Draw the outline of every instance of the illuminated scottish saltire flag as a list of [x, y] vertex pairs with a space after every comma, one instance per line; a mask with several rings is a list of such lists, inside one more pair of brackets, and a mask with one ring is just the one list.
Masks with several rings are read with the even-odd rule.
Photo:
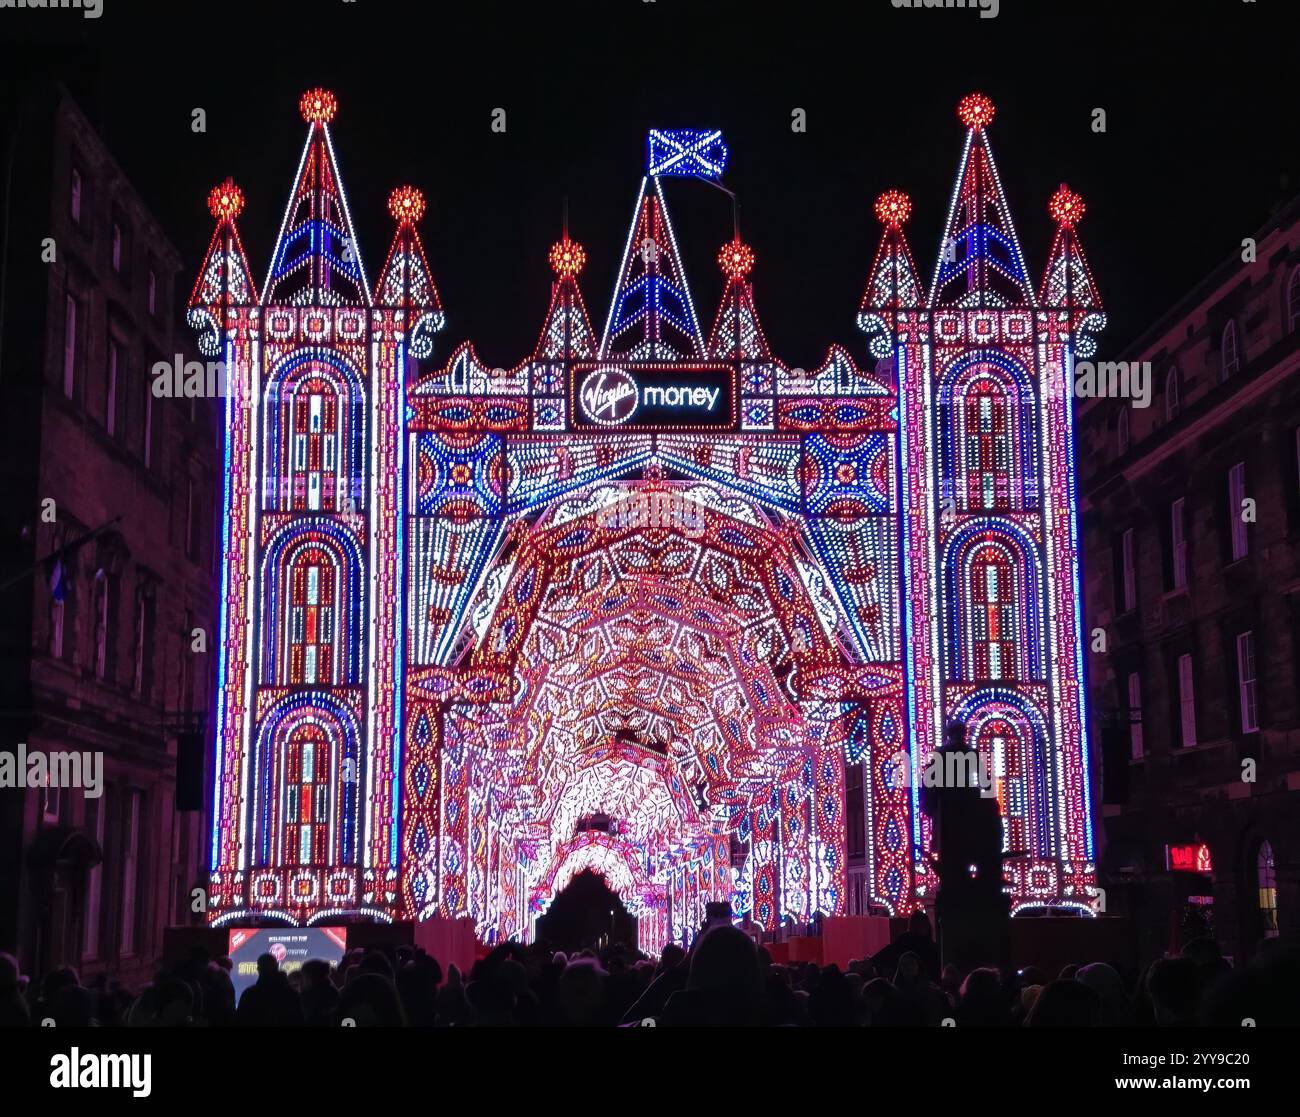
[[663, 131], [655, 129], [648, 133], [647, 173], [652, 176], [669, 176], [721, 178], [729, 152], [719, 130], [683, 130]]

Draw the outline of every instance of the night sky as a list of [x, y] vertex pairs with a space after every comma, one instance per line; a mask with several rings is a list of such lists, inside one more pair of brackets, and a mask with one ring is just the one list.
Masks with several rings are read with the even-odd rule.
[[[571, 233], [589, 252], [581, 284], [594, 325], [601, 330], [643, 163], [648, 128], [720, 127], [732, 153], [723, 182], [738, 194], [741, 235], [757, 253], [753, 279], [759, 313], [776, 353], [793, 365], [815, 366], [835, 341], [866, 357], [854, 319], [879, 234], [870, 204], [884, 188], [902, 187], [914, 200], [909, 236], [923, 276], [930, 276], [963, 138], [954, 107], [962, 94], [979, 88], [998, 105], [990, 137], [1035, 282], [1041, 274], [1051, 228], [1044, 208], [1053, 189], [1065, 180], [1087, 200], [1081, 234], [1112, 321], [1103, 343], [1115, 348], [1135, 336], [1259, 228], [1279, 202], [1300, 190], [1299, 47], [1281, 3], [1214, 0], [1178, 3], [1055, 3], [1003, 0], [996, 20], [959, 10], [896, 11], [888, 0], [778, 6], [608, 0], [598, 4], [452, 5], [330, 0], [184, 5], [107, 0], [99, 21], [72, 11], [0, 11], [6, 63], [65, 80], [187, 262], [184, 295], [212, 230], [204, 202], [209, 187], [230, 174], [249, 198], [240, 226], [260, 286], [305, 135], [296, 101], [313, 84], [333, 89], [341, 105], [332, 130], [368, 275], [375, 281], [392, 233], [384, 202], [393, 186], [408, 182], [424, 191], [430, 208], [420, 228], [449, 319], [438, 354], [469, 337], [489, 365], [513, 365], [533, 349], [549, 294], [546, 252], [559, 233], [566, 197]], [[715, 252], [731, 234], [731, 202], [699, 181], [667, 180], [666, 189], [702, 326], [710, 329], [721, 287]], [[192, 134], [189, 114], [196, 105], [207, 109], [207, 134]], [[791, 110], [806, 109], [808, 132], [791, 133]], [[506, 134], [489, 130], [495, 107], [508, 110]], [[1090, 131], [1095, 106], [1107, 109], [1107, 133]]]

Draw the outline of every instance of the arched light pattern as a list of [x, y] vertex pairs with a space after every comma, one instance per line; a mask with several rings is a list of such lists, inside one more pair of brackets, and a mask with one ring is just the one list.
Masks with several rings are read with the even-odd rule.
[[[858, 314], [871, 359], [863, 368], [838, 345], [812, 367], [788, 365], [773, 354], [759, 319], [752, 249], [735, 235], [718, 252], [722, 289], [712, 332], [704, 339], [660, 180], [721, 177], [728, 153], [718, 130], [654, 131], [603, 334], [594, 333], [579, 284], [588, 253], [566, 233], [550, 248], [551, 295], [534, 352], [509, 369], [489, 366], [466, 341], [436, 367], [424, 366], [446, 317], [417, 229], [428, 207], [414, 185], [391, 191], [392, 244], [371, 294], [330, 137], [338, 99], [315, 88], [298, 105], [309, 130], [263, 289], [256, 289], [236, 227], [244, 195], [228, 178], [207, 199], [216, 227], [187, 311], [205, 353], [226, 358], [221, 617], [210, 919], [219, 926], [248, 913], [301, 924], [341, 914], [383, 919], [470, 916], [483, 941], [522, 938], [576, 871], [599, 871], [635, 916], [645, 949], [691, 938], [710, 900], [726, 898], [768, 930], [846, 911], [845, 764], [864, 765], [866, 901], [876, 913], [907, 914], [935, 892], [916, 774], [954, 719], [995, 771], [1013, 905], [1095, 906], [1082, 658], [1070, 371], [1088, 353], [1105, 318], [1077, 236], [1084, 202], [1064, 185], [1046, 204], [1057, 231], [1040, 288], [1032, 288], [989, 144], [994, 104], [974, 93], [958, 106], [966, 138], [933, 279], [921, 281], [905, 236], [913, 202], [896, 188], [874, 200], [882, 236]], [[599, 364], [680, 384], [722, 375], [731, 384], [729, 425], [620, 429], [576, 422], [574, 376]]]

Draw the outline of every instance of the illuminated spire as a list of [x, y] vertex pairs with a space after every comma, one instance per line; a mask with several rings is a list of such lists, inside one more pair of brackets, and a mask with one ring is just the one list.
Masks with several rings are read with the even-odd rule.
[[299, 108], [309, 130], [264, 287], [264, 301], [269, 304], [369, 306], [371, 299], [328, 128], [337, 111], [337, 99], [326, 89], [312, 89], [303, 94]]
[[409, 317], [408, 342], [411, 355], [420, 358], [431, 356], [434, 334], [445, 327], [445, 315], [416, 226], [426, 210], [423, 196], [415, 187], [403, 186], [390, 193], [389, 210], [397, 224], [394, 239], [376, 289], [376, 306], [405, 309]]
[[746, 279], [754, 264], [754, 252], [737, 235], [719, 250], [718, 263], [728, 281], [709, 341], [708, 351], [711, 358], [717, 360], [771, 361], [771, 352], [759, 322], [753, 299], [752, 286]]
[[888, 190], [877, 199], [874, 210], [884, 229], [857, 317], [857, 325], [867, 335], [870, 353], [877, 359], [886, 359], [893, 355], [898, 311], [917, 308], [921, 304], [923, 293], [903, 228], [911, 213], [911, 200], [900, 190]]
[[631, 360], [703, 360], [706, 351], [658, 176], [643, 178], [600, 349], [601, 358], [623, 358]]
[[995, 115], [995, 106], [990, 98], [980, 92], [973, 92], [962, 98], [958, 105], [957, 112], [958, 117], [967, 128], [980, 130], [988, 127]]
[[198, 345], [204, 356], [216, 356], [221, 353], [226, 310], [231, 307], [256, 305], [258, 299], [245, 252], [236, 227], [236, 219], [243, 210], [244, 196], [232, 180], [228, 178], [211, 190], [208, 197], [208, 208], [217, 223], [188, 304], [187, 320], [200, 334]]
[[580, 244], [570, 239], [567, 232], [551, 247], [549, 261], [556, 277], [552, 284], [550, 301], [544, 325], [533, 354], [535, 361], [556, 361], [594, 358], [596, 354], [596, 341], [576, 277], [585, 265], [586, 253]]
[[1104, 327], [1106, 320], [1095, 284], [1078, 237], [1077, 226], [1086, 211], [1083, 199], [1063, 183], [1049, 200], [1048, 211], [1057, 226], [1039, 294], [1040, 304], [1047, 308], [1070, 312], [1076, 357], [1090, 358], [1096, 350], [1096, 339], [1093, 335]]
[[957, 115], [967, 129], [966, 142], [952, 198], [929, 300], [931, 306], [986, 308], [1034, 305], [1034, 294], [985, 131], [995, 116], [994, 103], [982, 93], [972, 93], [960, 100]]

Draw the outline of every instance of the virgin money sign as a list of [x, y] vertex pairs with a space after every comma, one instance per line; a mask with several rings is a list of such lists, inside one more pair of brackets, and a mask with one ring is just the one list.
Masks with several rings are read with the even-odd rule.
[[575, 365], [570, 412], [573, 427], [656, 429], [683, 427], [732, 428], [735, 424], [735, 394], [729, 365], [644, 363], [624, 365], [606, 363]]

